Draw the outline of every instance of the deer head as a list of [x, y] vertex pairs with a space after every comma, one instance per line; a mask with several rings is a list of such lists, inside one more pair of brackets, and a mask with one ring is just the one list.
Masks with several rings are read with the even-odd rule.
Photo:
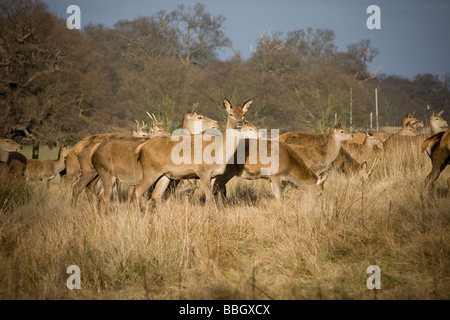
[[254, 100], [250, 99], [243, 104], [243, 106], [239, 107], [235, 107], [231, 105], [230, 101], [226, 98], [224, 98], [223, 103], [223, 105], [228, 115], [228, 119], [226, 128], [229, 129], [242, 129], [244, 125], [245, 118], [245, 114], [250, 108]]

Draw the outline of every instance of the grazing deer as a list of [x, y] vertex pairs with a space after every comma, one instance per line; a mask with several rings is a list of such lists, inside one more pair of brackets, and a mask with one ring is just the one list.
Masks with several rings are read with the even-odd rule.
[[22, 176], [23, 174], [26, 162], [26, 158], [21, 154], [19, 152], [23, 147], [11, 139], [5, 137], [0, 140], [0, 168], [1, 170], [13, 175]]
[[441, 110], [441, 111], [435, 114], [434, 112], [431, 114], [430, 119], [430, 129], [431, 135], [433, 135], [442, 131], [445, 131], [448, 126], [448, 124], [446, 120], [442, 118], [442, 114], [444, 110]]
[[[422, 152], [426, 151], [430, 158], [432, 163], [432, 168], [430, 172], [425, 179], [423, 193], [433, 194], [434, 198], [436, 198], [435, 182], [438, 178], [440, 174], [450, 163], [450, 128], [443, 132], [443, 131], [436, 134], [425, 140], [422, 145]], [[448, 189], [448, 193], [450, 197], [450, 176], [447, 181]]]
[[26, 165], [25, 172], [25, 176], [27, 180], [33, 180], [38, 179], [44, 181], [47, 187], [49, 187], [49, 182], [53, 179], [61, 172], [65, 169], [65, 159], [67, 155], [69, 150], [63, 147], [60, 147], [57, 160], [47, 159], [28, 159]]
[[[140, 145], [149, 139], [143, 139], [131, 138], [129, 139], [104, 141], [96, 146], [92, 151], [92, 163], [96, 171], [103, 182], [104, 192], [99, 194], [99, 198], [103, 203], [108, 203], [109, 201], [113, 186], [117, 181], [125, 183], [131, 186], [137, 186], [142, 179], [142, 170], [141, 165], [135, 160], [135, 149]], [[207, 117], [195, 111], [199, 103], [192, 106], [185, 115], [183, 119], [183, 130], [192, 130], [193, 134], [199, 134], [203, 131], [218, 128], [218, 122]], [[128, 199], [130, 201], [133, 189], [129, 188], [128, 193]]]

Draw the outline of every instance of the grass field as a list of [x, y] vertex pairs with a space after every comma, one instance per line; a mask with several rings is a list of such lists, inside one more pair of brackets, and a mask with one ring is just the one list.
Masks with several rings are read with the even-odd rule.
[[[437, 182], [439, 196], [437, 200], [421, 197], [422, 182], [432, 167], [427, 155], [407, 150], [395, 155], [384, 155], [375, 170], [370, 183], [363, 183], [359, 178], [333, 173], [326, 182], [324, 192], [319, 199], [306, 190], [287, 186], [281, 204], [272, 197], [269, 183], [263, 180], [253, 181], [233, 178], [228, 185], [229, 200], [212, 209], [201, 204], [202, 191], [197, 189], [193, 195], [176, 194], [170, 197], [158, 211], [142, 213], [128, 203], [114, 203], [108, 216], [82, 196], [76, 209], [70, 207], [70, 190], [61, 188], [55, 181], [48, 190], [40, 184], [18, 183], [0, 185], [0, 299], [450, 299], [450, 200], [447, 195], [446, 180], [450, 173], [447, 168]], [[369, 290], [365, 284], [369, 276], [366, 272], [369, 265], [378, 265], [381, 271], [381, 290]], [[69, 265], [79, 265], [81, 273], [81, 289], [69, 290], [66, 285]]]

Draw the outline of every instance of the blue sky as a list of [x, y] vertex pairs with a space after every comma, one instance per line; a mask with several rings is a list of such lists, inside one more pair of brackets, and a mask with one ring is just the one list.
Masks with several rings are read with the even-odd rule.
[[[256, 45], [256, 41], [261, 35], [279, 31], [286, 33], [290, 31], [311, 27], [332, 29], [337, 37], [334, 42], [340, 51], [346, 51], [347, 45], [363, 39], [371, 39], [372, 45], [380, 50], [380, 54], [374, 60], [369, 67], [371, 71], [377, 71], [390, 75], [394, 74], [404, 77], [411, 78], [417, 74], [430, 73], [442, 75], [450, 72], [450, 1], [446, 0], [421, 1], [417, 0], [299, 0], [146, 0], [42, 0], [49, 6], [51, 11], [66, 19], [71, 15], [66, 13], [67, 6], [74, 4], [81, 8], [81, 23], [82, 27], [89, 23], [106, 25], [112, 27], [116, 21], [126, 19], [130, 20], [140, 16], [149, 16], [160, 10], [173, 11], [179, 3], [191, 8], [199, 2], [204, 4], [207, 11], [214, 16], [222, 15], [226, 18], [222, 29], [232, 42], [234, 48], [241, 53], [242, 58], [247, 59], [250, 55], [250, 44]], [[369, 5], [378, 5], [381, 10], [381, 30], [369, 30], [366, 25], [366, 21], [369, 16], [365, 11]], [[230, 49], [219, 54], [222, 59], [228, 59], [232, 54]]]

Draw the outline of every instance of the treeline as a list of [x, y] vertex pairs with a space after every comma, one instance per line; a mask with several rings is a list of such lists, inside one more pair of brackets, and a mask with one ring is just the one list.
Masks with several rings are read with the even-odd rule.
[[346, 52], [338, 51], [334, 43], [335, 33], [328, 29], [308, 29], [260, 36], [250, 58], [244, 61], [238, 52], [229, 60], [221, 61], [217, 54], [224, 48], [233, 48], [231, 42], [222, 30], [223, 16], [212, 16], [201, 3], [191, 7], [180, 6], [172, 12], [161, 11], [148, 16], [119, 21], [111, 28], [100, 25], [88, 25], [81, 31], [69, 30], [64, 19], [58, 17], [40, 0], [0, 0], [0, 109], [0, 124], [3, 135], [8, 134], [30, 141], [53, 144], [57, 141], [64, 143], [74, 143], [89, 134], [104, 132], [131, 132], [136, 119], [149, 121], [146, 112], [154, 113], [169, 130], [179, 127], [184, 113], [192, 103], [199, 102], [199, 111], [218, 120], [225, 120], [221, 101], [225, 96], [237, 105], [252, 97], [255, 103], [247, 118], [260, 128], [279, 128], [281, 133], [289, 130], [322, 131], [334, 123], [335, 113], [347, 126], [349, 117], [350, 88], [352, 88], [353, 128], [368, 128], [369, 114], [375, 111], [374, 89], [378, 88], [379, 117], [380, 125], [399, 125], [405, 113], [416, 110], [416, 117], [425, 120], [433, 110], [449, 109], [449, 78], [430, 74], [418, 75], [413, 80], [368, 72], [368, 65], [380, 53], [367, 39], [348, 45]]

